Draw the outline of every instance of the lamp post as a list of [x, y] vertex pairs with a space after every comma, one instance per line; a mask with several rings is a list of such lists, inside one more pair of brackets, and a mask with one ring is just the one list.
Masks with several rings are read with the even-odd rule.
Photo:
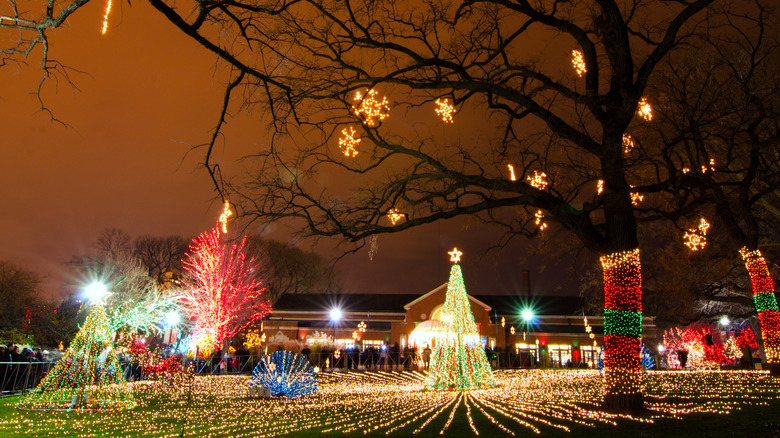
[[[342, 318], [342, 312], [340, 308], [336, 307], [331, 309], [329, 313], [330, 319], [333, 325], [333, 340], [334, 352], [336, 348], [336, 326]], [[331, 365], [331, 368], [335, 368], [335, 359]]]
[[[535, 316], [533, 310], [529, 308], [525, 308], [521, 313], [521, 316], [524, 322], [525, 326], [525, 331], [528, 332], [528, 329]], [[535, 366], [536, 356], [539, 356], [538, 339], [536, 341], [537, 348], [536, 349], [536, 354], [533, 359], [531, 365], [533, 367]]]

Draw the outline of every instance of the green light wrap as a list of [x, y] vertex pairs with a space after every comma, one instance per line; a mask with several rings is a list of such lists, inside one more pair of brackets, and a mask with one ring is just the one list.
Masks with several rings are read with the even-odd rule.
[[773, 292], [761, 292], [753, 296], [755, 305], [757, 312], [760, 312], [770, 310], [778, 311], [779, 310], [777, 301]]
[[604, 331], [605, 335], [613, 334], [637, 337], [641, 336], [642, 313], [637, 311], [626, 310], [604, 309], [605, 314]]

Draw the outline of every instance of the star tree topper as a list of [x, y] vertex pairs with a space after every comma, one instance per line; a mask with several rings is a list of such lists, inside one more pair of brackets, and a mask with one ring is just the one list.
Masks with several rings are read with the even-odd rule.
[[461, 257], [463, 253], [460, 251], [455, 247], [452, 251], [448, 252], [450, 256], [450, 261], [454, 263], [459, 263]]

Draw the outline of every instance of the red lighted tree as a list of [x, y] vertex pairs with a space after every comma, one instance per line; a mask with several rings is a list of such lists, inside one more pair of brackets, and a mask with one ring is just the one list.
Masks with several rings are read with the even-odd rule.
[[233, 336], [250, 323], [271, 311], [270, 303], [263, 297], [263, 290], [255, 275], [257, 268], [253, 258], [247, 259], [244, 249], [246, 238], [237, 243], [227, 243], [220, 241], [220, 227], [216, 226], [211, 230], [200, 234], [190, 245], [190, 252], [183, 261], [186, 271], [190, 273], [190, 278], [184, 281], [185, 293], [179, 297], [188, 318], [194, 320], [193, 339], [198, 347], [209, 350], [218, 349], [225, 338]]

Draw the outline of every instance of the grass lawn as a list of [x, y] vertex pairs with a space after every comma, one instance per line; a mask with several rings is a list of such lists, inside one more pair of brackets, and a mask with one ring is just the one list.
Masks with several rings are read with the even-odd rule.
[[292, 399], [251, 399], [247, 397], [248, 376], [220, 376], [198, 377], [192, 387], [182, 387], [164, 381], [132, 383], [138, 407], [131, 410], [103, 413], [29, 412], [13, 409], [19, 397], [0, 398], [0, 437], [178, 437], [251, 437], [288, 435], [297, 437], [322, 436], [469, 436], [528, 436], [571, 437], [588, 436], [611, 437], [780, 437], [780, 380], [759, 372], [649, 372], [645, 379], [648, 414], [636, 417], [610, 415], [599, 411], [602, 379], [598, 372], [586, 370], [497, 371], [498, 388], [466, 392], [433, 392], [422, 390], [420, 373], [320, 373], [318, 391], [313, 395]]

